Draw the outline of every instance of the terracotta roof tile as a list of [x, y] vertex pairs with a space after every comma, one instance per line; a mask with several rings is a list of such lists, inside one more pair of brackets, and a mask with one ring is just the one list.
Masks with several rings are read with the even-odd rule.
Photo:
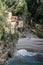
[[11, 19], [12, 22], [17, 22], [18, 21], [18, 17], [16, 16], [12, 16]]

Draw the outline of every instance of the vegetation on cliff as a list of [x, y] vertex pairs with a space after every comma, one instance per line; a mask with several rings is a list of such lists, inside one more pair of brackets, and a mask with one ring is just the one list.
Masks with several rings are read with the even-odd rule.
[[[7, 24], [6, 15], [5, 13], [6, 9], [5, 4], [2, 4], [4, 3], [0, 0], [0, 41], [4, 41], [2, 42], [5, 43], [7, 45], [9, 43], [15, 44], [15, 40], [16, 42], [18, 38], [18, 34], [17, 33], [15, 34], [16, 33], [12, 34], [11, 35], [10, 29], [11, 25], [9, 24]], [[9, 34], [6, 30], [6, 28], [9, 29]]]
[[[13, 15], [17, 15], [18, 17], [19, 15], [22, 16], [23, 14], [24, 18], [25, 18], [25, 22], [27, 22], [30, 25], [35, 27], [36, 24], [41, 24], [43, 29], [43, 2], [42, 2], [39, 0], [38, 3], [37, 0], [0, 0], [1, 2], [0, 2], [1, 4], [0, 4], [1, 5], [0, 8], [2, 8], [3, 10], [5, 10], [5, 7], [8, 11], [10, 10], [13, 13]], [[5, 14], [4, 14], [4, 18], [2, 18], [0, 17], [0, 19], [4, 19], [5, 20], [4, 18], [5, 18]], [[3, 14], [1, 15], [3, 17]], [[4, 8], [2, 6], [4, 6]], [[2, 12], [1, 9], [0, 10]], [[3, 5], [2, 5], [3, 4]], [[5, 11], [4, 11], [5, 12]], [[32, 21], [32, 22], [31, 21]], [[2, 26], [3, 26], [3, 25]]]

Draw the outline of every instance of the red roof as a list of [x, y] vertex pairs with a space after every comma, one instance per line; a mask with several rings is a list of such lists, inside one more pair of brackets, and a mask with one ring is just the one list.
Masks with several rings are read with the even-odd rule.
[[18, 17], [16, 16], [12, 16], [11, 19], [12, 22], [18, 22]]

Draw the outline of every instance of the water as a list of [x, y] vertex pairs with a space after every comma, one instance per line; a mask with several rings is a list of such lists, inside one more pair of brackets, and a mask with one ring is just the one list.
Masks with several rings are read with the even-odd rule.
[[41, 53], [29, 52], [27, 50], [23, 49], [16, 51], [13, 56], [9, 61], [7, 61], [5, 65], [43, 65], [43, 53]]
[[[43, 53], [30, 52], [24, 49], [22, 49], [17, 51], [16, 51], [11, 59], [7, 61], [5, 65], [43, 65]], [[30, 35], [32, 34], [27, 31], [22, 35], [25, 35], [27, 39], [28, 37], [30, 40], [31, 36], [33, 38], [37, 38], [37, 36]]]
[[33, 63], [25, 64], [21, 64], [15, 63], [17, 64], [13, 63], [11, 63], [7, 65], [43, 65], [43, 63]]

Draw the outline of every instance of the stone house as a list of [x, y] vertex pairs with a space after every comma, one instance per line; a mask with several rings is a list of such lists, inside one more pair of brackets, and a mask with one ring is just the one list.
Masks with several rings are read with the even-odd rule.
[[25, 18], [23, 15], [19, 15], [18, 18], [18, 23], [17, 28], [20, 29], [21, 33], [26, 27], [26, 23]]
[[18, 25], [17, 27], [20, 28], [24, 27], [24, 22], [21, 20], [19, 20]]

